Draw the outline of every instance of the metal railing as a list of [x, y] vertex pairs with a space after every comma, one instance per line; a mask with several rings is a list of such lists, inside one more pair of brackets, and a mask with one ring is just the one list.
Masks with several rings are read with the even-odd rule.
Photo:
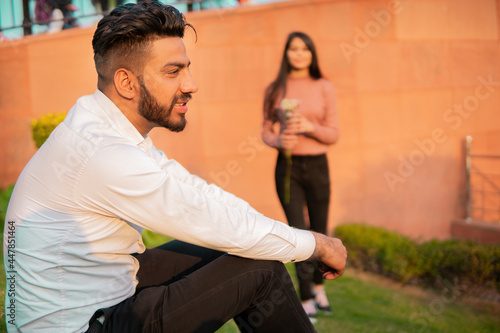
[[[0, 31], [7, 32], [16, 31], [16, 37], [20, 37], [38, 33], [44, 31], [43, 27], [47, 26], [50, 22], [54, 22], [58, 20], [51, 20], [41, 23], [37, 23], [34, 18], [35, 10], [36, 0], [1, 0], [0, 23]], [[83, 19], [92, 17], [96, 17], [101, 14], [92, 4], [90, 0], [72, 0], [72, 3], [76, 5], [79, 9], [76, 15], [72, 15], [74, 19]]]
[[[11, 31], [15, 29], [19, 30], [18, 37], [44, 32], [43, 27], [53, 21], [44, 22], [43, 24], [38, 24], [34, 19], [34, 11], [36, 0], [1, 0], [0, 9], [0, 32]], [[176, 1], [168, 0], [158, 0], [164, 3], [175, 6], [182, 11], [191, 11], [212, 8], [219, 8], [233, 6], [237, 5], [241, 1], [235, 0], [180, 0]], [[73, 19], [77, 20], [97, 18], [104, 13], [92, 5], [90, 0], [73, 0], [73, 2], [80, 10], [72, 15]], [[142, 0], [126, 0], [125, 3], [130, 2], [137, 2]], [[10, 22], [5, 25], [5, 21]]]
[[495, 223], [500, 223], [500, 155], [478, 154], [472, 154], [471, 149], [473, 139], [472, 136], [467, 136], [465, 140], [466, 187], [466, 221], [470, 222], [476, 220]]

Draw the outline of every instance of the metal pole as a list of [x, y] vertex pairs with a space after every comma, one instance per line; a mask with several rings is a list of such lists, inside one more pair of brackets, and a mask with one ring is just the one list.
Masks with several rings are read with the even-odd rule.
[[466, 136], [465, 143], [465, 149], [466, 183], [466, 222], [472, 222], [471, 211], [471, 186], [470, 182], [472, 162], [471, 153], [471, 144], [473, 140], [472, 136], [468, 135], [470, 136]]
[[23, 7], [23, 26], [24, 36], [27, 36], [32, 34], [31, 16], [30, 13], [29, 0], [24, 0], [22, 1]]

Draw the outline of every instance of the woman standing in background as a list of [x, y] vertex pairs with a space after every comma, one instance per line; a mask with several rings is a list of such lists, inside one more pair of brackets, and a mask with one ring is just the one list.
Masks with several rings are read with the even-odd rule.
[[[277, 77], [266, 89], [264, 101], [264, 117], [262, 133], [262, 139], [268, 145], [279, 150], [275, 173], [277, 192], [289, 224], [293, 227], [327, 233], [328, 212], [330, 199], [330, 183], [328, 163], [326, 154], [330, 146], [337, 142], [339, 135], [337, 115], [336, 96], [332, 83], [323, 77], [319, 68], [316, 50], [312, 39], [303, 32], [292, 32], [287, 39], [279, 71]], [[300, 295], [304, 309], [314, 323], [317, 310], [331, 312], [330, 306], [323, 285], [323, 277], [317, 263], [303, 262], [296, 264]], [[297, 111], [288, 115], [281, 106], [283, 101], [298, 103]], [[309, 227], [306, 222], [305, 211], [308, 211]], [[291, 165], [288, 163], [291, 154]]]

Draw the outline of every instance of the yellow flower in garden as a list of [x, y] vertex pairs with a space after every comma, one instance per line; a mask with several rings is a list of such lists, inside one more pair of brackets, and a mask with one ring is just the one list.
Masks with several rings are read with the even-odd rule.
[[36, 144], [37, 148], [40, 148], [41, 146], [47, 139], [55, 128], [63, 121], [66, 116], [66, 113], [63, 112], [59, 113], [51, 113], [44, 115], [41, 117], [32, 121], [32, 130], [33, 138]]

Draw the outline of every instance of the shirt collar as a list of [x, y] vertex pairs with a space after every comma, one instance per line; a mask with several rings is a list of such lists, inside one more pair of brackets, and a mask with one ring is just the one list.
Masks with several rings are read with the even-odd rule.
[[97, 89], [94, 94], [94, 98], [101, 107], [101, 108], [107, 116], [113, 123], [119, 132], [126, 138], [131, 141], [136, 145], [143, 150], [148, 151], [152, 146], [152, 141], [147, 134], [144, 138], [140, 133], [121, 111], [104, 93]]

